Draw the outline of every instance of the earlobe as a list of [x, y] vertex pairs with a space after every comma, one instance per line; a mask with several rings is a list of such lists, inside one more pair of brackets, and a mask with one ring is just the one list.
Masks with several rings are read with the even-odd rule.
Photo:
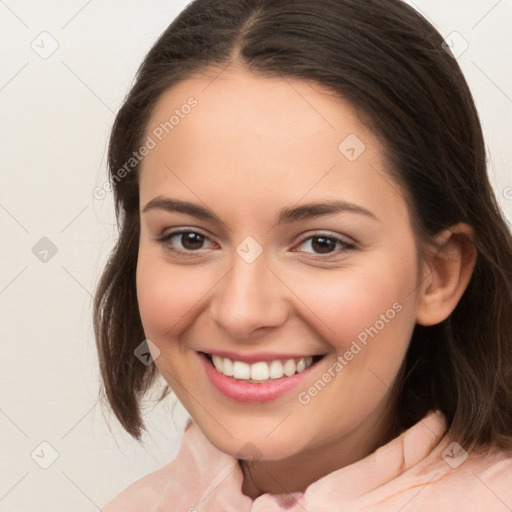
[[460, 223], [445, 230], [436, 237], [436, 244], [431, 250], [424, 263], [424, 271], [422, 280], [419, 286], [419, 292], [416, 315], [417, 323], [425, 326], [438, 324], [447, 318], [455, 308], [467, 287], [470, 281], [476, 262], [477, 252], [473, 243], [474, 237], [474, 232], [470, 225]]

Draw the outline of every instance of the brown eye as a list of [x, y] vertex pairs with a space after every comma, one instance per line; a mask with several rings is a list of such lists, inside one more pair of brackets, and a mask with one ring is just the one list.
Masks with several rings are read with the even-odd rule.
[[323, 254], [332, 252], [336, 247], [337, 243], [334, 239], [326, 237], [312, 237], [311, 247], [315, 250], [315, 252]]
[[311, 236], [304, 239], [303, 240], [298, 247], [303, 252], [315, 255], [325, 255], [327, 256], [351, 250], [355, 248], [355, 244], [347, 240], [334, 236], [320, 235]]
[[205, 248], [206, 241], [211, 247], [214, 245], [207, 236], [195, 231], [178, 231], [176, 232], [172, 232], [162, 236], [162, 237], [157, 240], [163, 245], [165, 249], [175, 253], [184, 254], [196, 252], [209, 248], [207, 244]]
[[188, 250], [195, 250], [200, 249], [204, 242], [205, 238], [204, 236], [193, 232], [183, 233], [179, 235], [181, 238], [181, 243], [184, 248]]

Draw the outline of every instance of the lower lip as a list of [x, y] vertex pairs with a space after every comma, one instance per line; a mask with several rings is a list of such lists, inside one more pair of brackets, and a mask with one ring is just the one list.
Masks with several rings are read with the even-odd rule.
[[239, 402], [252, 403], [261, 403], [273, 400], [283, 395], [289, 391], [295, 388], [308, 377], [311, 371], [315, 369], [319, 361], [313, 364], [305, 370], [290, 377], [285, 377], [268, 382], [258, 383], [245, 382], [225, 375], [217, 371], [208, 358], [202, 353], [198, 353], [200, 359], [204, 367], [206, 374], [213, 386], [225, 396]]

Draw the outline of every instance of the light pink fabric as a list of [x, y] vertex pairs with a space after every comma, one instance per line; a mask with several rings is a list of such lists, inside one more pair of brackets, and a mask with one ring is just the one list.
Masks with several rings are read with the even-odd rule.
[[216, 449], [207, 439], [197, 425], [189, 420], [177, 457], [171, 463], [134, 483], [101, 510], [108, 512], [274, 512], [285, 510], [291, 512], [427, 512], [437, 511], [464, 512], [512, 512], [512, 452], [473, 450], [468, 455], [447, 437], [444, 419], [440, 412], [431, 412], [421, 421], [401, 435], [362, 460], [333, 472], [311, 484], [304, 492], [279, 495], [264, 494], [253, 500], [241, 493], [243, 475], [236, 459]]

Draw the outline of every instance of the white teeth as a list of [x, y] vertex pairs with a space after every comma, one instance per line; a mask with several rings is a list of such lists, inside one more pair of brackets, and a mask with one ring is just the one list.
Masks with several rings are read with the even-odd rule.
[[230, 359], [225, 358], [225, 359], [220, 358], [222, 362], [223, 366], [222, 370], [219, 370], [227, 376], [233, 376], [234, 372], [233, 363]]
[[250, 378], [253, 380], [267, 380], [269, 377], [269, 367], [267, 363], [263, 362], [257, 362], [259, 363], [252, 364], [250, 368], [251, 368], [250, 373]]
[[297, 374], [303, 371], [306, 367], [306, 362], [304, 358], [302, 358], [297, 362], [296, 367]]
[[275, 360], [270, 363], [269, 372], [271, 378], [280, 378], [283, 376], [284, 372], [282, 363], [278, 360]]
[[216, 368], [219, 372], [223, 372], [223, 360], [220, 356], [214, 355], [212, 357], [213, 363]]
[[237, 379], [242, 380], [261, 382], [269, 380], [282, 378], [284, 376], [290, 377], [305, 370], [312, 364], [313, 358], [311, 357], [301, 358], [296, 360], [290, 359], [284, 361], [278, 360], [274, 360], [269, 363], [265, 362], [258, 362], [253, 364], [249, 364], [239, 361], [233, 361], [213, 354], [212, 359], [215, 368], [220, 372], [227, 376], [232, 376]]
[[290, 360], [287, 360], [283, 367], [284, 373], [285, 375], [289, 377], [295, 374], [296, 370], [296, 365], [294, 360], [292, 359], [288, 359]]
[[233, 364], [233, 376], [238, 379], [249, 379], [250, 377], [251, 372], [251, 368], [249, 364], [242, 362], [238, 361], [234, 361]]

